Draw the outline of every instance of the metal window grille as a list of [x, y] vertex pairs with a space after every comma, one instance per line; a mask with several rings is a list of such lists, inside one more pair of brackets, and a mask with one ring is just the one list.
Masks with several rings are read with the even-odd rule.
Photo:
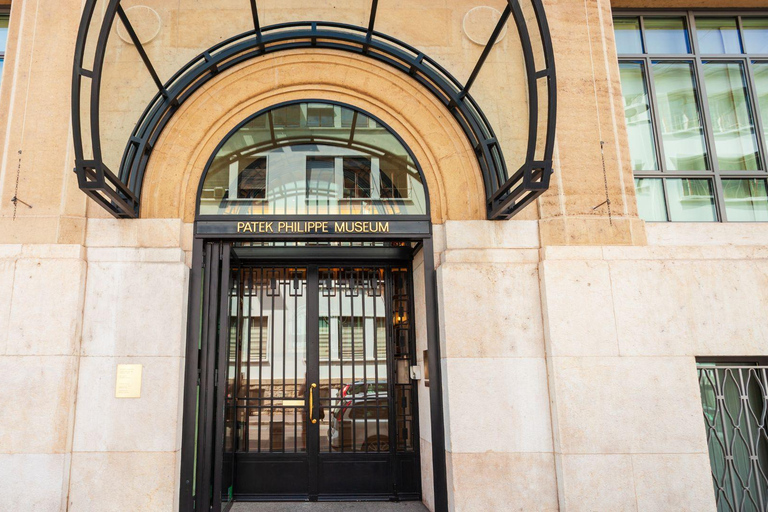
[[725, 365], [717, 363], [700, 363], [698, 373], [713, 483], [718, 511], [765, 511], [768, 507], [768, 435], [766, 431], [768, 420], [768, 366]]

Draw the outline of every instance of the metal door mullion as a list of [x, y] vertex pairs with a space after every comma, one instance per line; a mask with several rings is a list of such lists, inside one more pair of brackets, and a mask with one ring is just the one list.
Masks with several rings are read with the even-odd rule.
[[213, 443], [213, 485], [212, 508], [213, 512], [220, 512], [222, 497], [222, 476], [223, 466], [226, 405], [226, 382], [228, 370], [227, 352], [229, 347], [230, 287], [230, 264], [231, 246], [228, 242], [221, 245], [221, 261], [218, 304], [218, 330], [214, 349], [216, 356], [214, 375], [215, 375], [213, 404], [215, 425]]
[[387, 266], [385, 272], [385, 309], [387, 345], [387, 366], [388, 396], [387, 400], [388, 406], [388, 430], [390, 465], [390, 474], [391, 484], [390, 486], [395, 492], [396, 470], [397, 421], [396, 412], [395, 362], [395, 347], [393, 313], [394, 308], [393, 299], [394, 278], [391, 264]]
[[377, 295], [380, 282], [384, 282], [379, 279], [379, 274], [380, 268], [374, 268], [375, 286], [374, 288], [374, 282], [371, 283], [373, 288], [372, 314], [374, 323], [373, 330], [373, 347], [374, 369], [374, 389], [376, 404], [376, 424], [377, 452], [381, 452], [381, 431], [380, 426], [381, 406], [379, 392], [379, 380], [378, 337], [378, 332], [377, 299]]
[[365, 303], [367, 294], [365, 287], [365, 280], [366, 270], [361, 268], [362, 276], [361, 283], [363, 285], [360, 292], [361, 300], [362, 332], [363, 362], [363, 388], [364, 392], [363, 401], [364, 408], [363, 412], [364, 420], [364, 432], [365, 452], [368, 452], [368, 399], [367, 359], [366, 354], [366, 313]]
[[[344, 268], [337, 268], [337, 275], [336, 284], [339, 308], [337, 322], [337, 340], [339, 367], [340, 390], [343, 391], [344, 381], [344, 365], [343, 342], [343, 303], [344, 285], [343, 281], [344, 275]], [[340, 407], [339, 436], [340, 451], [343, 453], [345, 449], [345, 426], [344, 417], [346, 406], [345, 402], [350, 402], [346, 396], [341, 399]]]
[[657, 159], [657, 166], [659, 171], [666, 172], [666, 156], [662, 131], [660, 115], [657, 111], [660, 107], [657, 98], [655, 84], [655, 76], [653, 70], [653, 61], [650, 57], [646, 57], [642, 60], [641, 64], [645, 69], [644, 77], [646, 81], [646, 89], [648, 90], [652, 129], [655, 140], [655, 148]]
[[[269, 442], [269, 452], [274, 453], [274, 419], [275, 397], [274, 372], [275, 374], [275, 342], [274, 338], [275, 332], [275, 295], [270, 296], [270, 322], [271, 326], [269, 329], [269, 345], [270, 355], [269, 359], [270, 369], [270, 407], [269, 432], [268, 436]], [[280, 294], [280, 275], [277, 273], [278, 269], [271, 269], [276, 280], [276, 293]], [[271, 289], [271, 282], [267, 284]]]
[[723, 222], [727, 222], [727, 216], [725, 210], [724, 196], [721, 182], [719, 174], [720, 169], [718, 156], [714, 132], [714, 126], [710, 115], [709, 100], [706, 89], [704, 69], [701, 57], [696, 55], [693, 62], [694, 70], [694, 79], [696, 83], [696, 90], [700, 106], [706, 144], [708, 147], [707, 153], [710, 166], [715, 174], [713, 179], [712, 188], [715, 198], [716, 216], [718, 221]]
[[351, 376], [352, 404], [352, 411], [350, 414], [352, 421], [352, 453], [358, 452], [356, 433], [356, 420], [355, 416], [356, 412], [357, 401], [355, 397], [355, 381], [356, 383], [355, 372], [356, 361], [355, 352], [355, 334], [354, 293], [352, 288], [353, 282], [356, 287], [356, 272], [354, 268], [350, 268], [351, 272], [349, 273], [350, 279], [348, 283], [350, 311], [349, 323], [350, 323], [351, 344], [352, 378]]
[[285, 271], [283, 302], [282, 315], [283, 324], [282, 333], [282, 352], [281, 356], [282, 362], [282, 391], [281, 395], [282, 399], [282, 403], [281, 414], [282, 420], [281, 437], [282, 435], [281, 450], [285, 454], [285, 442], [286, 410], [285, 406], [286, 392], [286, 383], [287, 329], [287, 309], [290, 296], [290, 289], [291, 285], [290, 274], [291, 269], [286, 268]]
[[[318, 265], [307, 266], [306, 285], [306, 338], [307, 360], [306, 385], [307, 393], [316, 393], [319, 399], [319, 386], [313, 389], [310, 383], [319, 383], [319, 274]], [[320, 427], [319, 422], [313, 424], [309, 418], [314, 418], [316, 413], [310, 408], [305, 426], [307, 430], [306, 443], [308, 461], [309, 481], [308, 493], [310, 501], [316, 501], [319, 493], [319, 433]], [[322, 406], [313, 404], [319, 411]]]

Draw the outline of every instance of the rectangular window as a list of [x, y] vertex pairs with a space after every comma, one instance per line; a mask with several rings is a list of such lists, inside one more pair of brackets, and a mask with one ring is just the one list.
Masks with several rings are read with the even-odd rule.
[[6, 12], [7, 13], [0, 13], [0, 77], [2, 76], [2, 72], [4, 67], [4, 63], [6, 51], [8, 34], [10, 14]]
[[767, 417], [765, 391], [768, 387], [768, 366], [763, 366], [754, 361], [734, 362], [706, 362], [700, 361], [697, 366], [712, 478], [718, 511], [745, 510], [768, 510], [768, 445], [766, 441]]
[[314, 105], [310, 104], [307, 108], [307, 127], [334, 127], [334, 107], [331, 105]]
[[688, 11], [673, 15], [660, 10], [635, 12], [616, 10], [614, 26], [631, 162], [634, 173], [639, 215], [648, 222], [674, 221], [703, 222], [726, 221], [764, 221], [768, 205], [765, 190], [768, 173], [766, 154], [768, 147], [768, 15], [718, 11]]
[[253, 161], [238, 174], [238, 198], [257, 199], [266, 199], [267, 157], [259, 157]]
[[393, 161], [386, 159], [379, 160], [380, 180], [380, 197], [387, 199], [406, 199], [409, 197], [408, 186], [408, 170], [404, 162]]
[[343, 158], [343, 174], [344, 178], [343, 193], [343, 198], [348, 199], [366, 199], [371, 197], [371, 160], [367, 158]]

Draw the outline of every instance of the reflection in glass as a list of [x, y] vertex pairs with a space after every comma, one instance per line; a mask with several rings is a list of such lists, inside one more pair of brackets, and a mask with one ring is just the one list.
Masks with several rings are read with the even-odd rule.
[[711, 181], [707, 179], [666, 179], [670, 216], [672, 221], [687, 221], [708, 222], [717, 220], [714, 196]]
[[614, 18], [614, 29], [616, 45], [618, 54], [642, 54], [643, 52], [639, 18], [634, 17], [632, 18]]
[[641, 63], [631, 62], [620, 62], [620, 73], [625, 115], [628, 133], [632, 166], [633, 170], [653, 170], [658, 169], [650, 112], [650, 104], [647, 91], [644, 71]]
[[7, 46], [7, 41], [9, 26], [9, 14], [0, 14], [0, 53], [5, 53]]
[[738, 63], [704, 62], [703, 66], [712, 130], [715, 140], [715, 148], [720, 170], [755, 170], [759, 168], [757, 143], [755, 130], [750, 107], [747, 100], [747, 87], [742, 65]]
[[742, 20], [744, 44], [747, 52], [753, 54], [768, 54], [768, 18], [757, 18], [743, 17]]
[[319, 407], [326, 412], [320, 416], [320, 452], [387, 452], [389, 448], [389, 399], [387, 350], [385, 274], [382, 268], [320, 268], [319, 311]]
[[214, 158], [204, 179], [199, 208], [200, 215], [223, 214], [258, 215], [291, 214], [420, 214], [426, 214], [426, 196], [419, 172], [409, 152], [395, 135], [369, 117], [344, 106], [326, 103], [298, 103], [275, 108], [248, 121], [226, 140]]
[[766, 179], [723, 179], [723, 188], [727, 218], [728, 221], [768, 221], [768, 195], [766, 191]]
[[647, 47], [647, 52], [651, 54], [686, 54], [690, 53], [690, 47], [688, 35], [684, 19], [681, 17], [667, 18], [651, 17], [644, 17], [645, 36]]
[[639, 216], [646, 221], [653, 222], [663, 222], [668, 220], [664, 196], [662, 179], [653, 178], [635, 178], [635, 185], [638, 209]]
[[236, 372], [236, 392], [229, 395], [236, 396], [238, 431], [237, 450], [259, 453], [294, 453], [306, 451], [307, 344], [306, 327], [306, 270], [287, 268], [247, 268], [239, 269], [239, 280], [242, 291], [231, 300], [230, 328], [232, 344], [239, 347], [239, 365]]
[[704, 170], [708, 168], [705, 142], [692, 68], [689, 62], [664, 62], [654, 61], [652, 65], [657, 102], [657, 108], [667, 170]]
[[699, 53], [704, 54], [742, 53], [736, 17], [723, 18], [696, 17], [696, 30], [699, 46]]
[[752, 67], [755, 86], [755, 92], [757, 96], [757, 105], [759, 109], [759, 114], [762, 121], [764, 141], [768, 144], [768, 62], [754, 62]]

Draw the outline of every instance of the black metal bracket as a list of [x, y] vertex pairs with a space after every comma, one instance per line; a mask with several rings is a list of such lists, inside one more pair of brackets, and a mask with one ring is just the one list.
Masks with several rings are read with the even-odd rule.
[[[502, 15], [467, 82], [463, 84], [433, 59], [406, 43], [374, 30], [378, 1], [373, 0], [368, 27], [338, 23], [313, 21], [284, 23], [261, 28], [255, 0], [250, 1], [255, 29], [218, 43], [191, 60], [163, 84], [158, 77], [119, 0], [107, 0], [103, 17], [94, 17], [97, 0], [86, 0], [76, 45], [72, 84], [72, 119], [78, 181], [81, 189], [113, 215], [120, 218], [135, 218], [139, 216], [143, 178], [152, 150], [165, 126], [182, 104], [215, 75], [242, 62], [276, 52], [306, 48], [321, 48], [351, 52], [377, 60], [411, 76], [446, 106], [462, 129], [475, 151], [484, 182], [488, 219], [509, 219], [547, 190], [552, 169], [556, 111], [556, 84], [553, 49], [542, 0], [509, 0]], [[487, 118], [469, 91], [510, 17], [514, 22], [522, 45], [528, 92], [528, 140], [524, 165], [512, 173], [508, 172], [500, 144]], [[159, 90], [146, 107], [127, 142], [117, 174], [107, 169], [103, 159], [99, 126], [100, 96], [106, 48], [115, 18], [121, 21]], [[92, 70], [84, 67], [86, 38], [98, 35]], [[539, 112], [540, 86], [542, 82], [546, 93], [546, 112]], [[532, 38], [540, 42], [541, 68], [537, 68]], [[91, 113], [86, 120], [81, 113], [82, 102], [88, 100]], [[89, 139], [91, 154], [85, 156], [84, 139]], [[525, 2], [531, 11], [525, 14], [520, 2]], [[547, 133], [539, 137], [539, 128], [544, 124]], [[525, 18], [536, 20], [531, 28]], [[540, 116], [546, 116], [546, 123], [540, 122]], [[539, 37], [530, 37], [533, 29]]]

